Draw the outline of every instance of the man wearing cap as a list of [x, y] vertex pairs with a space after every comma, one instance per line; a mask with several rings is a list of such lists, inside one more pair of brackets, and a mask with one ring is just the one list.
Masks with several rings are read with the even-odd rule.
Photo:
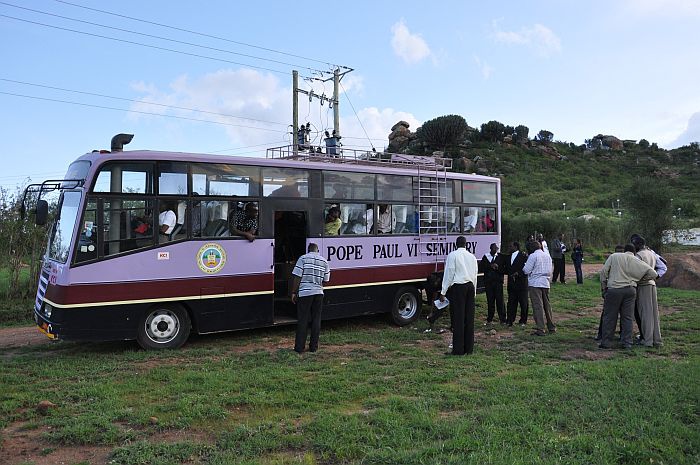
[[636, 258], [634, 254], [635, 247], [631, 244], [626, 244], [623, 253], [614, 253], [609, 256], [600, 273], [601, 287], [604, 299], [601, 341], [599, 347], [605, 349], [613, 348], [613, 339], [619, 313], [621, 321], [621, 334], [620, 338], [623, 348], [632, 348], [632, 319], [638, 282], [653, 280], [657, 275], [653, 268], [643, 261]]
[[500, 323], [505, 325], [506, 321], [506, 315], [504, 306], [503, 291], [503, 271], [499, 268], [498, 251], [498, 246], [495, 242], [490, 245], [490, 251], [481, 258], [481, 268], [484, 273], [484, 279], [486, 296], [488, 307], [487, 319], [485, 325], [491, 324], [494, 317], [495, 310], [497, 309]]

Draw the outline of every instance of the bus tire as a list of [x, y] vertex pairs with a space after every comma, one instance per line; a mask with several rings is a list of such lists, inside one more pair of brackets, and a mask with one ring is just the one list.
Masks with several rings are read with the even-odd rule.
[[422, 297], [418, 289], [410, 286], [404, 286], [399, 288], [395, 295], [392, 304], [391, 315], [393, 322], [399, 326], [404, 326], [413, 322], [418, 319], [421, 313]]
[[157, 304], [150, 308], [143, 316], [140, 321], [137, 331], [137, 341], [142, 348], [148, 350], [173, 349], [179, 348], [185, 343], [189, 336], [191, 325], [191, 321], [188, 313], [182, 306], [175, 304]]

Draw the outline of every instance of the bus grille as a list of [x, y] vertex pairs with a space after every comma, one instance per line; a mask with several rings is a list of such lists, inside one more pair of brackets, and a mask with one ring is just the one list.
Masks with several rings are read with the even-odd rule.
[[40, 312], [48, 285], [49, 281], [49, 272], [42, 269], [39, 281], [35, 304], [35, 311]]

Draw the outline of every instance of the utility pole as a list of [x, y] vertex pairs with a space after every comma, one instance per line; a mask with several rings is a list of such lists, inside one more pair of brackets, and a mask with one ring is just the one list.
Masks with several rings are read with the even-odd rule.
[[343, 76], [353, 70], [352, 68], [344, 67], [342, 73], [340, 67], [336, 67], [333, 72], [333, 76], [328, 78], [312, 78], [316, 81], [327, 82], [333, 79], [333, 96], [329, 97], [324, 94], [321, 95], [314, 93], [313, 89], [307, 91], [299, 88], [298, 83], [299, 74], [295, 69], [293, 72], [293, 125], [292, 133], [294, 144], [293, 155], [297, 155], [299, 148], [298, 138], [300, 129], [298, 112], [299, 112], [298, 94], [300, 93], [309, 96], [309, 103], [315, 98], [319, 100], [322, 106], [326, 101], [333, 107], [334, 126], [333, 133], [334, 138], [340, 139], [339, 116], [339, 92], [340, 82]]

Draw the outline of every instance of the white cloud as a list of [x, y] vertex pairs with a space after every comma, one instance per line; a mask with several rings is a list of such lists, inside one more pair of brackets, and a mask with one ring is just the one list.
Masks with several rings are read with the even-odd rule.
[[487, 63], [486, 62], [482, 62], [479, 56], [475, 55], [474, 56], [474, 60], [481, 73], [484, 80], [488, 80], [493, 72], [493, 68]]
[[[282, 87], [278, 79], [271, 75], [248, 69], [239, 70], [222, 70], [193, 79], [185, 75], [178, 77], [165, 89], [160, 89], [154, 85], [141, 82], [132, 84], [132, 90], [145, 94], [138, 103], [131, 104], [131, 110], [219, 122], [233, 143], [244, 145], [262, 143], [266, 141], [278, 141], [284, 139], [287, 129], [285, 123], [291, 113], [291, 89]], [[199, 112], [149, 105], [148, 101], [201, 111]], [[141, 120], [150, 116], [132, 113], [130, 119]], [[255, 120], [278, 122], [282, 124], [268, 124]], [[224, 115], [244, 116], [244, 120]]]
[[536, 24], [531, 27], [524, 27], [517, 31], [502, 31], [499, 26], [499, 21], [495, 20], [492, 22], [493, 32], [492, 37], [496, 42], [508, 44], [522, 45], [532, 49], [540, 56], [546, 57], [554, 53], [561, 52], [562, 48], [560, 39], [551, 29], [541, 24]]
[[669, 148], [673, 148], [681, 146], [686, 145], [692, 142], [700, 142], [700, 112], [695, 112], [689, 119], [686, 128], [672, 143], [668, 144]]
[[[261, 143], [260, 151], [264, 151], [264, 144], [274, 142], [279, 147], [281, 140], [290, 140], [288, 125], [291, 121], [291, 88], [283, 86], [276, 76], [244, 68], [242, 70], [222, 70], [194, 78], [179, 76], [162, 89], [152, 83], [138, 82], [131, 85], [132, 89], [144, 95], [138, 103], [132, 103], [129, 118], [135, 121], [161, 121], [152, 116], [134, 113], [138, 111], [220, 122], [237, 126], [219, 125], [233, 146], [250, 146]], [[388, 136], [393, 125], [400, 120], [408, 121], [414, 131], [420, 123], [412, 114], [388, 108], [382, 109], [371, 107], [358, 110], [358, 115], [364, 127], [378, 150], [388, 144]], [[327, 101], [322, 107], [316, 98], [311, 103], [300, 94], [299, 105], [299, 123], [309, 122], [321, 134], [312, 134], [314, 144], [322, 144], [322, 130], [333, 128], [333, 115]], [[368, 147], [369, 143], [341, 88], [341, 116], [340, 127], [344, 145]], [[348, 76], [342, 80], [344, 89], [352, 98], [363, 90], [363, 80], [362, 75]], [[332, 83], [325, 83], [325, 88], [319, 82], [304, 82], [299, 86], [308, 89], [313, 88], [314, 93], [332, 96]], [[177, 109], [161, 106], [148, 105], [149, 101], [183, 108]], [[249, 119], [230, 118], [221, 114], [244, 116]], [[189, 111], [184, 108], [200, 110], [217, 114], [204, 113]], [[278, 122], [282, 124], [266, 124], [256, 120]], [[208, 129], [216, 129], [216, 125], [207, 124]], [[191, 124], [185, 120], [183, 124]]]
[[396, 55], [403, 59], [405, 63], [412, 64], [417, 63], [430, 56], [431, 51], [425, 40], [419, 34], [411, 34], [403, 19], [393, 25], [391, 29], [392, 33], [391, 45]]

